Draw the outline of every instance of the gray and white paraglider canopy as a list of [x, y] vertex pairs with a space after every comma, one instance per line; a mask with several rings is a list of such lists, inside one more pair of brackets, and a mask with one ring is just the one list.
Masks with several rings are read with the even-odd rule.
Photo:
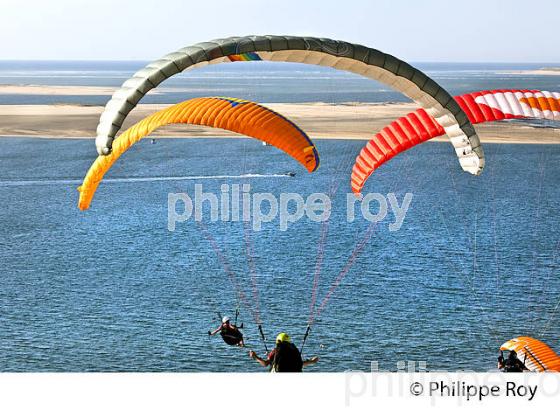
[[484, 154], [478, 137], [466, 114], [448, 92], [421, 71], [395, 57], [367, 47], [341, 41], [308, 37], [284, 36], [247, 36], [214, 40], [183, 48], [149, 64], [124, 83], [113, 95], [101, 116], [97, 131], [96, 145], [99, 155], [106, 155], [111, 152], [112, 142], [130, 111], [137, 105], [144, 95], [168, 78], [180, 72], [211, 64], [241, 61], [258, 61], [262, 60], [311, 64], [329, 67], [354, 73], [376, 80], [393, 88], [416, 102], [430, 114], [444, 129], [454, 147], [463, 170], [478, 175], [484, 167]]

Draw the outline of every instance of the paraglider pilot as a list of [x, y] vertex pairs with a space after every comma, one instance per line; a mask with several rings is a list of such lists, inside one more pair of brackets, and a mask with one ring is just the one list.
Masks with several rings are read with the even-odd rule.
[[528, 369], [522, 361], [517, 357], [517, 353], [513, 350], [511, 350], [507, 358], [508, 359], [504, 359], [503, 352], [500, 352], [500, 355], [498, 359], [498, 368], [504, 372], [522, 372]]
[[[243, 336], [239, 329], [236, 325], [232, 324], [228, 316], [224, 316], [221, 324], [218, 328], [213, 331], [209, 331], [208, 333], [211, 337], [218, 333], [222, 336], [223, 340], [229, 345], [243, 347], [245, 346]], [[240, 326], [242, 329], [243, 325]]]
[[319, 358], [316, 356], [304, 361], [299, 350], [292, 342], [289, 335], [285, 333], [279, 333], [276, 339], [276, 346], [268, 355], [266, 359], [261, 359], [252, 349], [249, 353], [250, 358], [254, 359], [264, 367], [270, 366], [270, 372], [302, 372], [303, 367], [313, 364], [318, 362]]

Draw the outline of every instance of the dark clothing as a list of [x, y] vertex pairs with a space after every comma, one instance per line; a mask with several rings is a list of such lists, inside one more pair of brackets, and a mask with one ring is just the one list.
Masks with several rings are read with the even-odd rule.
[[525, 365], [516, 357], [508, 357], [504, 362], [503, 368], [505, 373], [506, 372], [522, 372], [527, 369]]
[[296, 346], [292, 343], [286, 342], [281, 342], [269, 353], [268, 357], [271, 367], [271, 372], [302, 372], [303, 366], [303, 361], [300, 353]]
[[236, 345], [243, 341], [243, 336], [236, 326], [228, 325], [223, 323], [220, 330], [220, 334], [225, 343], [229, 345]]

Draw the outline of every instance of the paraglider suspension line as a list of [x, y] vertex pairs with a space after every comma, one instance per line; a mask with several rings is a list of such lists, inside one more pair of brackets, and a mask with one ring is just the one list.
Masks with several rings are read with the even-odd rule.
[[300, 350], [300, 354], [303, 355], [303, 352], [305, 344], [310, 332], [311, 328], [308, 324], [304, 337], [303, 338], [303, 339]]
[[258, 327], [259, 332], [264, 345], [266, 354], [268, 355], [269, 351], [266, 342], [266, 340], [262, 327], [263, 326], [259, 324]]

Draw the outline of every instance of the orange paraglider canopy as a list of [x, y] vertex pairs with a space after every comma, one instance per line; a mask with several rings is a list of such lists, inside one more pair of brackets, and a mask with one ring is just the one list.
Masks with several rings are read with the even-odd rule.
[[548, 345], [541, 341], [527, 336], [522, 336], [510, 340], [504, 343], [500, 348], [501, 351], [515, 351], [518, 357], [525, 365], [528, 369], [535, 372], [556, 371], [560, 371], [560, 356], [555, 353]]
[[189, 100], [172, 106], [155, 113], [143, 119], [122, 133], [114, 142], [112, 153], [106, 156], [99, 156], [89, 169], [82, 184], [78, 189], [80, 193], [79, 202], [79, 209], [84, 210], [88, 209], [98, 186], [106, 173], [124, 152], [141, 139], [160, 127], [168, 124], [179, 123], [201, 125], [228, 130], [258, 139], [283, 151], [299, 162], [311, 173], [319, 167], [319, 158], [316, 148], [305, 133], [296, 124], [272, 110], [253, 102], [227, 97], [204, 97]]

